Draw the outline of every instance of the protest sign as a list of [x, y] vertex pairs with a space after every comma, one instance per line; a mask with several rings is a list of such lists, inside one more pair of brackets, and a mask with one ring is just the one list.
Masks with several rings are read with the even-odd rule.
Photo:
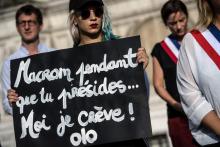
[[141, 138], [148, 137], [151, 135], [151, 129], [148, 104], [147, 92], [147, 88], [145, 84], [143, 66], [136, 63], [136, 54], [137, 50], [140, 46], [140, 37], [131, 37], [128, 38], [98, 43], [45, 53], [14, 60], [11, 61], [11, 87], [15, 89], [19, 96], [19, 100], [13, 105], [13, 112], [16, 141], [17, 147], [46, 147], [50, 146], [57, 147], [63, 146], [67, 147], [78, 146], [88, 146]]

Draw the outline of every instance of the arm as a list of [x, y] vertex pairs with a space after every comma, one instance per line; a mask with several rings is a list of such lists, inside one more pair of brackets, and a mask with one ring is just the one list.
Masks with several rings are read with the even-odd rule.
[[147, 96], [149, 102], [149, 98], [150, 90], [149, 92], [150, 86], [148, 76], [146, 70], [144, 73], [144, 77], [145, 83], [147, 90]]
[[205, 116], [202, 120], [202, 124], [209, 128], [211, 130], [217, 135], [220, 136], [220, 120], [216, 113], [214, 112], [216, 111], [211, 111], [206, 115]]
[[193, 44], [192, 40], [194, 39], [189, 37], [191, 36], [187, 36], [188, 38], [185, 37], [184, 41], [183, 41], [179, 57], [179, 60], [177, 66], [177, 82], [178, 90], [181, 96], [181, 102], [184, 110], [189, 120], [194, 126], [195, 127], [199, 127], [201, 124], [208, 128], [212, 130], [215, 134], [220, 135], [220, 120], [219, 118], [213, 109], [211, 105], [206, 99], [200, 90], [198, 86], [196, 81], [198, 72], [196, 66], [194, 59], [195, 60], [194, 52], [195, 50], [195, 44]]
[[11, 61], [5, 61], [2, 68], [1, 80], [2, 92], [2, 100], [3, 108], [5, 112], [12, 115], [12, 109], [10, 105], [7, 97], [7, 92], [9, 88], [10, 90], [10, 64], [9, 62]]
[[156, 57], [153, 56], [153, 83], [155, 90], [159, 96], [175, 109], [179, 111], [183, 111], [182, 110], [181, 104], [174, 99], [168, 92], [165, 88], [164, 83], [164, 74], [162, 69]]
[[[145, 48], [139, 48], [137, 54], [137, 62], [139, 63], [143, 63], [143, 69], [146, 69], [149, 62], [149, 56], [147, 54], [145, 50]], [[147, 88], [148, 86], [147, 91], [147, 97], [149, 100], [149, 82], [148, 77], [146, 71], [144, 73], [145, 83]]]

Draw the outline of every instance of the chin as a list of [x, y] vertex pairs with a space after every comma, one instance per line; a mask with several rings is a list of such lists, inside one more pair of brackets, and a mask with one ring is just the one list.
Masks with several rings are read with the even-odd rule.
[[96, 33], [101, 32], [97, 29], [93, 29], [95, 30], [90, 30], [89, 33], [94, 34], [98, 34]]
[[38, 40], [37, 39], [35, 36], [35, 38], [31, 37], [33, 38], [25, 38], [21, 39], [24, 41], [22, 42], [28, 43], [26, 44], [32, 43]]
[[176, 35], [179, 37], [184, 37], [186, 33], [180, 33]]
[[98, 36], [100, 33], [100, 31], [92, 31], [88, 33], [93, 36]]

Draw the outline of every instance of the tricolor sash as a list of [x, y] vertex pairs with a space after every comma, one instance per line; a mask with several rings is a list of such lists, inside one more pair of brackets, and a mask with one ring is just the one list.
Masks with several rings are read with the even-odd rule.
[[175, 64], [177, 63], [179, 51], [180, 45], [177, 41], [178, 40], [175, 40], [170, 37], [166, 37], [161, 43], [161, 45], [164, 50], [170, 58]]
[[192, 30], [191, 33], [196, 40], [204, 51], [206, 52], [208, 56], [209, 56], [219, 69], [220, 69], [220, 32], [212, 23], [205, 32], [201, 33], [200, 31], [196, 30]]

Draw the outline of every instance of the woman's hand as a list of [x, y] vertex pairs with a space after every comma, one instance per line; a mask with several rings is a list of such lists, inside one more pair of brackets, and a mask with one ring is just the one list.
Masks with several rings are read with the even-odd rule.
[[13, 104], [11, 103], [18, 101], [18, 95], [15, 90], [11, 89], [9, 89], [7, 95], [8, 100], [10, 104], [11, 105]]
[[180, 103], [176, 101], [174, 103], [173, 102], [171, 106], [176, 110], [180, 112], [184, 112], [182, 107]]
[[137, 54], [137, 62], [139, 63], [143, 63], [143, 69], [147, 69], [146, 68], [149, 62], [149, 57], [146, 52], [145, 49], [146, 48], [139, 48]]

